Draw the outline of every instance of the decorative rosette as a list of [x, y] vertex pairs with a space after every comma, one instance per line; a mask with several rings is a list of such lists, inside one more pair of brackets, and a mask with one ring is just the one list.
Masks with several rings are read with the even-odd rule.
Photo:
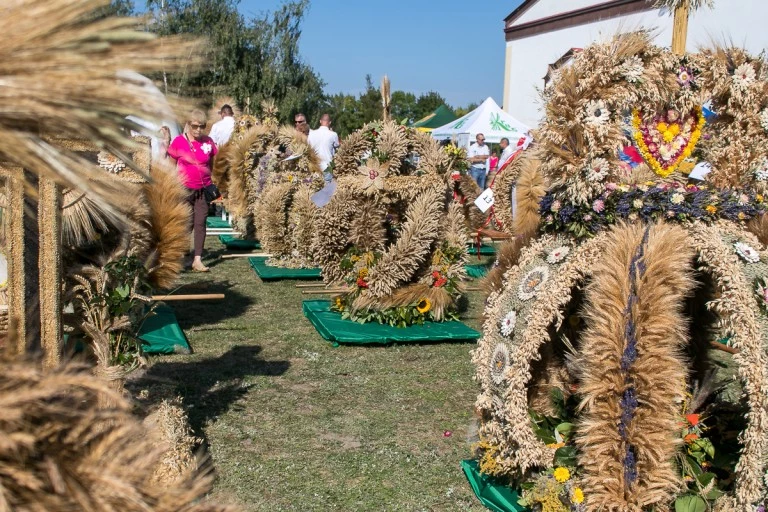
[[743, 242], [737, 242], [733, 244], [733, 245], [736, 252], [743, 260], [750, 264], [760, 262], [760, 254], [753, 248], [749, 245]]
[[502, 384], [504, 380], [506, 371], [509, 366], [510, 360], [508, 347], [503, 343], [499, 343], [495, 347], [491, 357], [490, 368], [491, 377], [494, 383], [498, 384]]
[[570, 248], [567, 246], [561, 246], [556, 248], [549, 252], [547, 256], [546, 261], [551, 264], [559, 263], [565, 259], [570, 252]]
[[516, 323], [517, 315], [516, 311], [512, 310], [501, 320], [500, 325], [500, 333], [505, 337], [509, 337], [514, 330]]
[[518, 290], [518, 296], [521, 300], [525, 301], [533, 298], [548, 280], [550, 272], [548, 267], [544, 266], [537, 266], [527, 273], [525, 277], [520, 282]]

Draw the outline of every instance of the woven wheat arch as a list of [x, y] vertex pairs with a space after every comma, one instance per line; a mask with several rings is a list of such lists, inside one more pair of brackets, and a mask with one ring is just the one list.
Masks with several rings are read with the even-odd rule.
[[[488, 300], [483, 336], [473, 356], [481, 391], [476, 406], [481, 418], [479, 454], [481, 471], [504, 478], [528, 481], [554, 467], [560, 444], [546, 442], [537, 417], [557, 415], [552, 392], [579, 402], [573, 413], [574, 430], [563, 442], [576, 453], [571, 486], [581, 486], [586, 510], [667, 510], [685, 494], [719, 510], [748, 510], [765, 500], [765, 465], [768, 455], [768, 321], [765, 290], [768, 273], [764, 195], [766, 189], [768, 137], [768, 72], [764, 61], [735, 48], [717, 48], [681, 57], [651, 45], [648, 33], [640, 30], [587, 48], [544, 94], [545, 117], [537, 132], [538, 146], [533, 154], [518, 161], [517, 179], [534, 174], [548, 187], [525, 229], [541, 228], [527, 243], [515, 246]], [[707, 435], [714, 438], [717, 450], [734, 457], [731, 465], [703, 464], [715, 476], [698, 488], [682, 476], [689, 470], [681, 463]], [[732, 444], [717, 438], [730, 414], [741, 418]], [[687, 175], [704, 161], [712, 167], [704, 182], [693, 185]], [[680, 430], [696, 427], [700, 417], [710, 429], [684, 438]]]
[[459, 284], [465, 273], [467, 226], [462, 207], [452, 199], [446, 179], [452, 159], [429, 136], [388, 121], [367, 124], [343, 141], [334, 159], [334, 173], [338, 183], [337, 190], [331, 200], [317, 215], [317, 230], [313, 247], [326, 282], [350, 287], [350, 291], [336, 301], [352, 312], [381, 311], [420, 304], [433, 320], [444, 320], [446, 312], [455, 309], [455, 302], [460, 294]]

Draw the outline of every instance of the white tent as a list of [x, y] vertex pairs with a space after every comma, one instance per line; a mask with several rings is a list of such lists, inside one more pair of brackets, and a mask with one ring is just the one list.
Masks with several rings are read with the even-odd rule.
[[503, 138], [508, 138], [511, 145], [515, 145], [518, 139], [529, 134], [530, 128], [501, 109], [492, 98], [488, 97], [479, 107], [462, 117], [432, 131], [431, 136], [438, 140], [454, 140], [460, 147], [468, 147], [470, 143], [474, 141], [477, 134], [482, 133], [488, 143], [498, 143]]

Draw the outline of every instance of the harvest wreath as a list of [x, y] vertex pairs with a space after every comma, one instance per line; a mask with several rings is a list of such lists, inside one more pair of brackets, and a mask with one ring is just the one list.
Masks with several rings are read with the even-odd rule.
[[367, 125], [343, 141], [334, 159], [334, 171], [339, 186], [331, 201], [318, 214], [314, 251], [322, 265], [323, 277], [326, 282], [345, 287], [346, 291], [335, 299], [333, 307], [345, 317], [361, 322], [374, 321], [400, 326], [455, 318], [465, 271], [467, 229], [461, 206], [452, 200], [445, 178], [451, 158], [427, 135], [387, 121]]
[[[481, 471], [521, 490], [520, 505], [543, 510], [752, 510], [765, 502], [768, 449], [768, 324], [765, 284], [768, 273], [768, 225], [764, 219], [768, 141], [768, 68], [763, 60], [732, 48], [719, 48], [681, 57], [651, 45], [647, 31], [619, 35], [609, 42], [585, 48], [544, 93], [545, 118], [538, 130], [536, 153], [521, 158], [518, 186], [518, 215], [514, 218], [516, 237], [499, 255], [499, 266], [491, 277], [484, 333], [473, 356], [481, 391], [476, 404], [481, 422], [477, 454]], [[705, 180], [694, 184], [687, 176], [698, 166], [695, 176]], [[523, 171], [539, 179], [522, 182]]]

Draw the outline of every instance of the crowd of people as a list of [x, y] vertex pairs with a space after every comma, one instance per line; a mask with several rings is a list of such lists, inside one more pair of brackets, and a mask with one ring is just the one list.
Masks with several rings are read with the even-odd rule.
[[[182, 183], [189, 191], [188, 201], [193, 211], [192, 229], [194, 238], [191, 269], [197, 272], [209, 272], [209, 268], [202, 263], [202, 256], [206, 234], [206, 224], [210, 203], [221, 196], [212, 179], [213, 163], [219, 148], [227, 143], [233, 134], [235, 126], [234, 111], [230, 105], [224, 104], [218, 112], [220, 119], [211, 126], [209, 133], [205, 135], [208, 120], [206, 114], [199, 110], [193, 110], [187, 117], [182, 133], [171, 140], [171, 133], [168, 127], [163, 126], [160, 131], [160, 147], [164, 149], [164, 155], [173, 160]], [[331, 118], [329, 114], [322, 114], [317, 129], [310, 129], [306, 116], [301, 112], [294, 117], [295, 129], [306, 136], [309, 144], [318, 155], [326, 183], [326, 187], [318, 193], [315, 202], [322, 206], [329, 200], [335, 187], [332, 174], [329, 167], [339, 143], [339, 136], [331, 129]]]

